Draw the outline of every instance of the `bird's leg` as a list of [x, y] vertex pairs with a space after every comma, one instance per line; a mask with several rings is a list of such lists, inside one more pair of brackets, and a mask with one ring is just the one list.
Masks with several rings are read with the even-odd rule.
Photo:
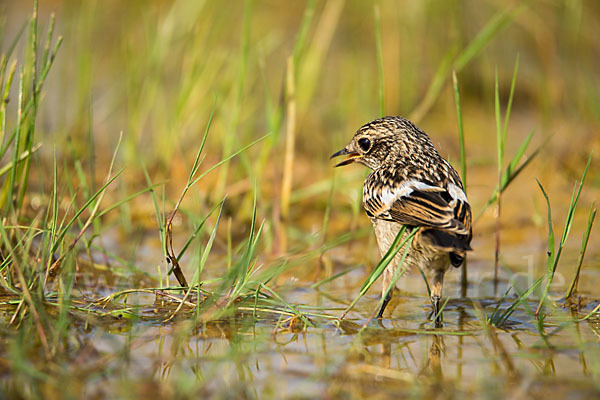
[[444, 275], [445, 271], [441, 270], [434, 272], [433, 279], [431, 287], [431, 301], [433, 308], [433, 315], [435, 319], [435, 327], [438, 328], [442, 326], [442, 323], [440, 311], [440, 300], [442, 295], [443, 283]]
[[435, 327], [437, 328], [442, 327], [442, 324], [440, 312], [440, 297], [436, 296], [432, 296], [431, 300], [433, 307], [433, 314], [435, 318]]
[[382, 306], [377, 316], [378, 319], [381, 319], [383, 316], [384, 311], [390, 301], [392, 297], [391, 293], [384, 298]]
[[386, 296], [387, 290], [391, 283], [393, 275], [393, 268], [388, 267], [384, 270], [383, 277], [382, 294], [383, 302], [382, 306], [376, 318], [382, 318], [385, 309], [392, 298], [393, 287]]

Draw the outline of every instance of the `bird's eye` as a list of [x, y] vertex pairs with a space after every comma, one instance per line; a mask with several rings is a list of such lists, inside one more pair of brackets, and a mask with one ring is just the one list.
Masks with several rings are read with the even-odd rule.
[[370, 149], [371, 145], [371, 143], [369, 139], [365, 138], [362, 138], [358, 140], [358, 144], [361, 149], [365, 152], [366, 152]]

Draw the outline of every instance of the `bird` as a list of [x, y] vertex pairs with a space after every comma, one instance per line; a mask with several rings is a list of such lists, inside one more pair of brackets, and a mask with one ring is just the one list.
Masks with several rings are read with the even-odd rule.
[[[401, 228], [405, 226], [405, 237], [418, 228], [404, 260], [410, 266], [420, 268], [427, 278], [436, 327], [441, 327], [440, 304], [443, 288], [444, 276], [451, 267], [460, 267], [471, 248], [472, 230], [471, 224], [472, 218], [470, 205], [462, 182], [456, 170], [437, 151], [428, 135], [408, 119], [398, 116], [387, 116], [367, 123], [360, 127], [346, 146], [332, 155], [331, 159], [341, 156], [347, 156], [334, 167], [358, 163], [372, 170], [365, 180], [363, 186], [363, 206], [372, 223], [382, 258], [393, 243]], [[388, 289], [405, 251], [399, 251], [383, 272], [382, 297], [383, 301], [377, 317], [381, 319], [392, 296], [393, 289]]]

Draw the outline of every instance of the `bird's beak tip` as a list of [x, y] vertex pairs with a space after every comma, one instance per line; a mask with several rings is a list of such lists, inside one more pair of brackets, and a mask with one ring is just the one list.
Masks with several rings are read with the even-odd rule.
[[348, 154], [348, 150], [347, 152], [346, 148], [344, 148], [336, 152], [330, 156], [330, 159], [332, 159], [339, 156]]

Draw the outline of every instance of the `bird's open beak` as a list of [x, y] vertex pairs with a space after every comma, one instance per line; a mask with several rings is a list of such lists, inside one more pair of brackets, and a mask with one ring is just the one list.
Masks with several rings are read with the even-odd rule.
[[333, 154], [330, 158], [332, 159], [334, 158], [342, 155], [346, 155], [346, 157], [339, 163], [334, 166], [337, 167], [347, 165], [353, 163], [356, 159], [361, 157], [359, 153], [354, 152], [350, 152], [345, 148], [344, 148], [339, 151]]

